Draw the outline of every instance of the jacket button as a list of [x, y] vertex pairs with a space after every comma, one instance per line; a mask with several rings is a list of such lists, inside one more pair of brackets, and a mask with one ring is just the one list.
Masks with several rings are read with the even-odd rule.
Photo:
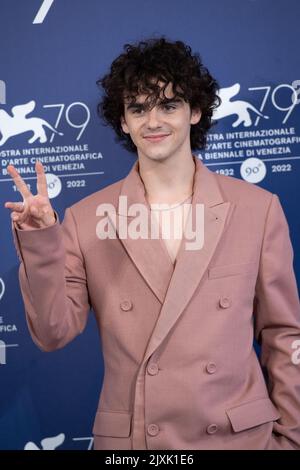
[[220, 307], [225, 308], [227, 308], [231, 306], [231, 302], [230, 298], [226, 297], [221, 297], [219, 301], [219, 303]]
[[128, 311], [132, 309], [133, 305], [131, 301], [129, 300], [125, 300], [120, 303], [121, 310], [122, 309], [124, 311]]
[[214, 374], [216, 372], [217, 368], [216, 364], [213, 362], [211, 362], [206, 365], [206, 371], [210, 374]]
[[152, 363], [148, 365], [147, 370], [148, 374], [151, 375], [157, 375], [159, 371], [158, 365], [156, 363]]
[[207, 428], [206, 430], [208, 434], [213, 434], [217, 432], [218, 431], [218, 427], [217, 424], [210, 424]]
[[150, 424], [147, 429], [148, 434], [152, 436], [156, 436], [159, 432], [159, 427], [155, 424]]

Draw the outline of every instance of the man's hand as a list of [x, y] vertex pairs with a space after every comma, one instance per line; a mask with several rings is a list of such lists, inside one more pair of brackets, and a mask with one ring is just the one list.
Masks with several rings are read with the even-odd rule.
[[13, 165], [8, 165], [7, 170], [9, 174], [12, 178], [17, 188], [23, 197], [23, 202], [6, 202], [4, 207], [11, 209], [11, 218], [20, 228], [25, 230], [48, 227], [54, 224], [56, 220], [54, 212], [49, 200], [47, 188], [47, 182], [42, 163], [37, 161], [35, 165], [35, 168], [37, 176], [37, 194], [33, 195], [20, 175]]

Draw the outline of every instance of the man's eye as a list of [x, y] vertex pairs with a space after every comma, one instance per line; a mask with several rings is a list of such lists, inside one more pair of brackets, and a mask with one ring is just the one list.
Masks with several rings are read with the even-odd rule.
[[167, 104], [166, 103], [163, 107], [167, 110], [172, 110], [176, 109], [176, 106]]

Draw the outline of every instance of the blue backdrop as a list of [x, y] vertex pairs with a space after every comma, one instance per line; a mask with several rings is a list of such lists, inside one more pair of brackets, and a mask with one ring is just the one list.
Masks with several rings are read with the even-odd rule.
[[295, 269], [298, 282], [300, 278], [300, 240], [298, 203], [300, 166], [300, 84], [298, 47], [300, 4], [298, 0], [238, 0], [186, 1], [96, 0], [2, 0], [0, 6], [0, 208], [1, 226], [0, 237], [1, 255], [0, 280], [0, 449], [48, 448], [67, 449], [90, 449], [92, 444], [91, 431], [102, 381], [103, 365], [95, 323], [92, 314], [84, 333], [65, 348], [50, 354], [41, 352], [32, 342], [27, 329], [18, 281], [18, 261], [12, 241], [9, 212], [3, 205], [7, 200], [20, 200], [20, 196], [6, 172], [8, 162], [15, 165], [35, 193], [34, 161], [38, 158], [43, 161], [47, 174], [49, 192], [53, 205], [62, 218], [66, 207], [126, 175], [136, 159], [115, 142], [113, 132], [101, 124], [95, 110], [100, 94], [95, 81], [107, 71], [113, 59], [122, 52], [123, 44], [162, 34], [173, 40], [180, 39], [190, 44], [194, 52], [199, 52], [208, 68], [220, 83], [223, 102], [216, 115], [218, 122], [210, 134], [206, 150], [197, 154], [210, 169], [250, 181], [279, 195], [288, 220], [295, 256]]

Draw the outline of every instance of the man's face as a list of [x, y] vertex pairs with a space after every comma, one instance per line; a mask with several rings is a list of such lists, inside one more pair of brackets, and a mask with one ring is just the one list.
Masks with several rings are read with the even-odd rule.
[[172, 85], [170, 82], [164, 92], [169, 102], [165, 102], [162, 92], [159, 100], [151, 110], [143, 105], [148, 95], [137, 95], [136, 102], [131, 104], [127, 99], [124, 103], [124, 115], [121, 120], [122, 129], [125, 133], [129, 133], [133, 142], [136, 145], [139, 157], [146, 158], [157, 161], [165, 160], [178, 152], [182, 154], [191, 153], [190, 140], [190, 126], [199, 122], [201, 117], [201, 111], [195, 111], [191, 112], [190, 105], [181, 98], [177, 98], [173, 101], [169, 101], [174, 95], [172, 91]]

